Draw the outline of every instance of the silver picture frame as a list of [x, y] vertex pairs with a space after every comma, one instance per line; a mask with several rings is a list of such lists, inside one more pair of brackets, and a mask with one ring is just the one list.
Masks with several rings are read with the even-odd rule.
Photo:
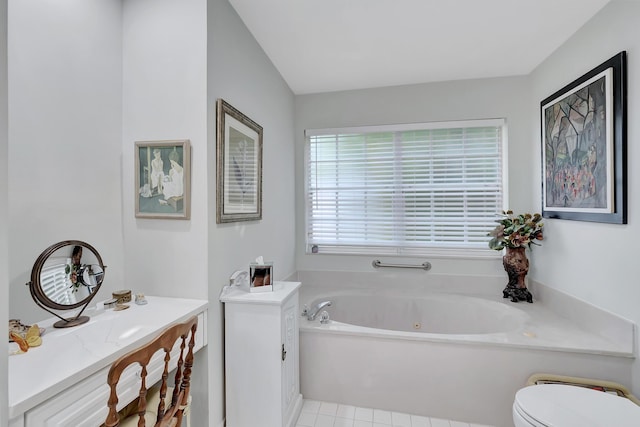
[[217, 201], [216, 216], [217, 223], [226, 223], [242, 221], [254, 221], [262, 219], [262, 164], [263, 128], [255, 122], [222, 99], [217, 99], [217, 176], [216, 197]]

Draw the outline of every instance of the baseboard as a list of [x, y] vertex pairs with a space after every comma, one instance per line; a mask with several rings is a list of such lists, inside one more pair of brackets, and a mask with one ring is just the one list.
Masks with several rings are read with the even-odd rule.
[[302, 394], [299, 393], [296, 397], [292, 412], [290, 417], [286, 425], [288, 427], [295, 427], [296, 424], [300, 414], [303, 404], [303, 399]]

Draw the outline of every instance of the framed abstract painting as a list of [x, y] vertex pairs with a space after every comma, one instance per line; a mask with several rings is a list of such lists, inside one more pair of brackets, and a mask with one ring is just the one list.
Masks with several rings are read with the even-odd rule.
[[627, 220], [626, 133], [626, 52], [621, 52], [547, 98], [541, 102], [542, 168], [542, 216], [549, 218], [625, 224]]

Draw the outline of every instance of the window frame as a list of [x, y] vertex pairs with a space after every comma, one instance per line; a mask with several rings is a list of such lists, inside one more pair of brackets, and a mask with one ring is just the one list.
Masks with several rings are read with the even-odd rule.
[[500, 257], [502, 253], [487, 248], [454, 248], [431, 246], [418, 247], [396, 246], [383, 246], [360, 244], [355, 245], [309, 244], [310, 214], [309, 209], [310, 187], [309, 183], [310, 153], [311, 146], [310, 137], [315, 136], [347, 134], [360, 134], [382, 132], [395, 132], [482, 127], [497, 127], [501, 128], [500, 157], [501, 170], [502, 204], [501, 209], [505, 209], [508, 204], [508, 131], [506, 118], [433, 122], [349, 127], [312, 129], [305, 129], [304, 134], [304, 212], [305, 254], [354, 255], [376, 255], [410, 257], [427, 256], [438, 258], [493, 259]]

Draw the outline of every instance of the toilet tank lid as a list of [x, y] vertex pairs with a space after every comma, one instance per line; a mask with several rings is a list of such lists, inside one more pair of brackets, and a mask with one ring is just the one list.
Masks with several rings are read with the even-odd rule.
[[618, 427], [635, 427], [640, 426], [640, 407], [628, 399], [607, 393], [577, 386], [553, 384], [527, 386], [517, 392], [514, 404], [530, 417], [545, 426]]

